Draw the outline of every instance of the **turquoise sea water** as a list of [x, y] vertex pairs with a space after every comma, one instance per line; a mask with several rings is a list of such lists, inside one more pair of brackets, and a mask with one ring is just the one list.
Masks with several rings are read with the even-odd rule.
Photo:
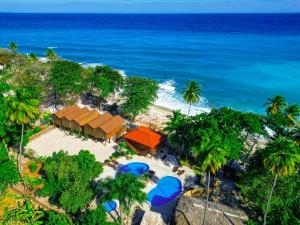
[[53, 48], [64, 58], [90, 65], [106, 64], [116, 68], [128, 75], [141, 75], [153, 78], [160, 82], [159, 97], [156, 104], [171, 108], [186, 108], [180, 96], [184, 85], [189, 80], [194, 79], [199, 81], [203, 87], [203, 100], [193, 108], [193, 112], [205, 108], [226, 106], [245, 111], [263, 112], [263, 105], [267, 98], [279, 94], [286, 96], [288, 102], [294, 102], [300, 104], [300, 14], [232, 14], [174, 15], [138, 15], [64, 14], [0, 14], [0, 47], [6, 47], [11, 40], [19, 43], [21, 53], [35, 52], [42, 58], [47, 47]]

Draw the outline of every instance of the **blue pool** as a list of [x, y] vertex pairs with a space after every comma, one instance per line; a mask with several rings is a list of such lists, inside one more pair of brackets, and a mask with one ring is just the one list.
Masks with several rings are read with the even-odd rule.
[[106, 212], [110, 212], [115, 210], [117, 206], [117, 205], [116, 201], [106, 201], [108, 202], [104, 202], [103, 205], [104, 208]]
[[169, 176], [167, 176], [160, 179], [156, 187], [149, 192], [147, 196], [148, 201], [150, 202], [152, 207], [158, 207], [163, 205], [173, 200], [174, 199], [181, 193], [182, 189], [182, 184], [180, 180], [175, 177]]
[[145, 163], [139, 162], [132, 162], [134, 163], [129, 163], [120, 167], [118, 170], [118, 172], [124, 173], [128, 173], [139, 176], [144, 174], [144, 173], [148, 172], [150, 166]]

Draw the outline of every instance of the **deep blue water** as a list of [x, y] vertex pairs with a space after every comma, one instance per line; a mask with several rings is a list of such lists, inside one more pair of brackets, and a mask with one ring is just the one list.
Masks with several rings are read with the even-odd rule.
[[151, 190], [147, 195], [147, 199], [151, 204], [152, 207], [159, 207], [164, 205], [170, 202], [178, 197], [182, 190], [182, 185], [181, 181], [177, 178], [172, 176], [166, 176], [162, 178], [161, 178], [158, 183], [156, 187]]
[[129, 163], [118, 168], [118, 172], [125, 173], [129, 173], [138, 176], [140, 176], [144, 174], [148, 171], [149, 171], [149, 165], [145, 164], [147, 163], [137, 162], [131, 162], [133, 163]]
[[263, 112], [263, 105], [267, 98], [279, 94], [284, 95], [289, 102], [300, 103], [300, 14], [236, 14], [158, 15], [68, 14], [0, 14], [0, 47], [6, 47], [10, 41], [16, 41], [20, 47], [20, 52], [26, 53], [33, 52], [42, 57], [47, 47], [54, 47], [61, 57], [87, 64], [106, 64], [123, 71], [128, 75], [141, 75], [157, 79], [161, 85], [157, 104], [173, 108], [180, 108], [185, 107], [182, 103], [180, 95], [184, 84], [189, 80], [194, 79], [198, 80], [203, 86], [203, 100], [194, 110], [204, 107], [216, 107], [227, 106], [246, 111]]

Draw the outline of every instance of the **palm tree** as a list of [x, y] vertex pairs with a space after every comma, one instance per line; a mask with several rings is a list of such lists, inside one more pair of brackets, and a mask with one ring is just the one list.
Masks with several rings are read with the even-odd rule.
[[190, 111], [192, 103], [193, 104], [195, 104], [199, 102], [200, 101], [201, 87], [197, 81], [190, 81], [185, 88], [183, 92], [183, 97], [185, 101], [189, 104], [189, 108], [188, 113], [187, 115], [189, 116]]
[[297, 148], [293, 142], [283, 137], [279, 136], [275, 140], [268, 144], [265, 150], [270, 154], [264, 159], [264, 166], [271, 171], [271, 173], [275, 176], [270, 194], [268, 200], [266, 209], [263, 220], [264, 220], [263, 224], [266, 225], [267, 220], [267, 216], [269, 209], [269, 207], [272, 196], [277, 180], [278, 176], [282, 177], [283, 176], [289, 176], [294, 174], [298, 167], [300, 163], [300, 150], [298, 146]]
[[120, 174], [114, 179], [108, 178], [102, 183], [100, 183], [97, 189], [101, 191], [104, 195], [106, 199], [117, 199], [119, 202], [119, 207], [121, 223], [124, 224], [125, 216], [129, 215], [130, 211], [132, 205], [136, 203], [141, 204], [146, 201], [146, 194], [142, 190], [146, 185], [137, 177], [131, 174]]
[[18, 161], [19, 171], [22, 172], [22, 164], [21, 160], [23, 143], [24, 129], [24, 125], [29, 124], [34, 120], [36, 119], [39, 113], [39, 111], [38, 107], [39, 101], [35, 99], [31, 98], [31, 96], [29, 92], [25, 89], [17, 89], [14, 94], [9, 96], [5, 99], [6, 113], [7, 118], [11, 121], [16, 123], [21, 126], [21, 138], [20, 142], [19, 149]]
[[287, 104], [285, 98], [283, 96], [279, 96], [279, 95], [272, 98], [268, 98], [268, 102], [263, 105], [268, 107], [267, 108], [266, 111], [268, 115], [275, 115], [281, 112], [282, 112], [283, 108], [285, 108]]
[[17, 45], [15, 42], [10, 42], [9, 45], [9, 49], [15, 54], [16, 54], [18, 46]]
[[38, 61], [38, 58], [36, 54], [32, 53], [31, 52], [28, 56], [29, 63], [30, 62], [32, 63]]
[[207, 134], [207, 136], [203, 137], [201, 144], [197, 147], [193, 147], [193, 152], [195, 157], [199, 157], [202, 162], [200, 169], [204, 172], [206, 171], [208, 177], [207, 182], [207, 191], [206, 202], [202, 224], [204, 225], [205, 223], [206, 209], [207, 211], [209, 196], [210, 182], [210, 178], [211, 172], [214, 176], [221, 167], [227, 163], [227, 152], [218, 146], [218, 142], [214, 141], [215, 137], [210, 138]]
[[[179, 111], [181, 110], [176, 110], [175, 112], [174, 110], [172, 116], [169, 116], [169, 120], [166, 124], [166, 126], [163, 131], [168, 133], [168, 140], [176, 149], [180, 149], [180, 145], [181, 147], [184, 143], [184, 138], [183, 140], [184, 133], [184, 129], [183, 129], [185, 125], [184, 115]], [[179, 153], [179, 157], [180, 155], [180, 151], [178, 151]]]
[[48, 48], [46, 52], [46, 57], [51, 63], [51, 61], [55, 61], [58, 57], [56, 53], [53, 49]]
[[289, 127], [293, 127], [294, 125], [299, 124], [298, 120], [300, 116], [300, 107], [296, 104], [292, 104], [287, 107], [286, 106], [285, 112], [284, 112], [287, 118], [289, 125]]

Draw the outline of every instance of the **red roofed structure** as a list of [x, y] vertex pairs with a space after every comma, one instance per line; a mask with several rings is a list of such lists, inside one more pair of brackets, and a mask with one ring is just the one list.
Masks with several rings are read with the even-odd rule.
[[124, 135], [125, 140], [126, 139], [129, 146], [131, 148], [139, 155], [145, 155], [148, 153], [154, 154], [156, 152], [157, 148], [161, 141], [161, 136], [157, 133], [146, 127], [142, 126], [141, 126]]

